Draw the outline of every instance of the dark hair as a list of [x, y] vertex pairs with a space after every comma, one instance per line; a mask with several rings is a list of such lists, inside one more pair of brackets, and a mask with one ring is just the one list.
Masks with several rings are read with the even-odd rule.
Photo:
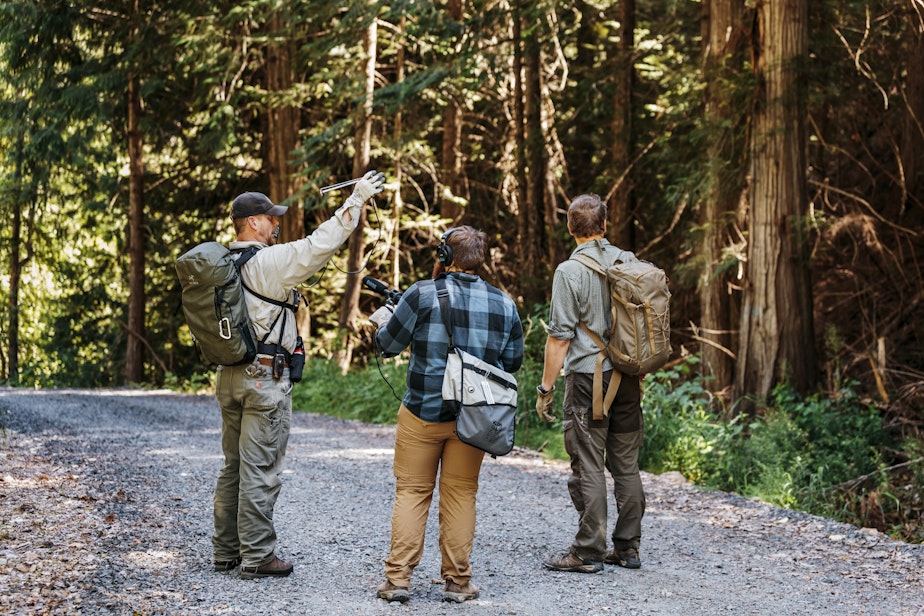
[[569, 206], [567, 214], [569, 230], [574, 237], [589, 237], [603, 233], [607, 216], [607, 206], [597, 194], [584, 194], [575, 198]]
[[487, 238], [486, 234], [470, 226], [461, 226], [453, 229], [444, 242], [451, 248], [452, 259], [451, 264], [465, 271], [477, 271], [484, 264], [487, 254]]

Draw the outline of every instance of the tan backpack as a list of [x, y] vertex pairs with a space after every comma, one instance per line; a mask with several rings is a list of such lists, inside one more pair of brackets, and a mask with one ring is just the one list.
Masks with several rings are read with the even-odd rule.
[[[577, 254], [572, 258], [606, 278], [611, 298], [611, 327], [604, 337], [592, 331], [582, 322], [578, 323], [601, 349], [594, 376], [594, 419], [602, 418], [614, 399], [623, 373], [634, 376], [647, 374], [661, 368], [667, 361], [671, 353], [670, 336], [670, 292], [665, 271], [648, 262], [636, 259], [632, 252], [622, 252], [609, 267], [605, 267], [589, 256]], [[615, 368], [604, 400], [602, 392], [602, 366], [604, 357], [608, 357]]]

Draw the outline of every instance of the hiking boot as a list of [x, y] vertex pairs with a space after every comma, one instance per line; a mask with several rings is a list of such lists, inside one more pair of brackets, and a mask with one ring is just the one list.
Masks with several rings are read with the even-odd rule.
[[606, 553], [603, 560], [607, 564], [611, 564], [630, 569], [639, 569], [641, 566], [638, 549], [630, 546], [629, 548], [619, 549], [614, 548]]
[[396, 601], [402, 603], [406, 603], [409, 599], [409, 588], [397, 586], [387, 580], [377, 588], [377, 597], [390, 602]]
[[470, 582], [463, 586], [455, 583], [450, 580], [446, 580], [446, 584], [443, 594], [443, 601], [460, 603], [477, 598], [479, 595], [479, 588]]
[[241, 578], [248, 579], [252, 579], [268, 577], [285, 577], [291, 574], [293, 570], [293, 564], [279, 559], [275, 554], [272, 560], [264, 565], [254, 566], [241, 566]]
[[242, 561], [240, 557], [229, 560], [214, 560], [214, 571], [219, 572], [223, 572], [230, 571], [236, 569], [240, 565]]
[[603, 562], [580, 558], [570, 551], [559, 556], [550, 558], [543, 563], [547, 569], [557, 571], [585, 573], [597, 573], [603, 570]]

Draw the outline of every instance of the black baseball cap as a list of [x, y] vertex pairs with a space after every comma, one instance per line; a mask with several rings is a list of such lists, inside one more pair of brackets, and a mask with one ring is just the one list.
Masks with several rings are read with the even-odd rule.
[[265, 214], [278, 217], [283, 215], [287, 211], [288, 207], [274, 204], [265, 194], [257, 192], [246, 192], [233, 199], [231, 218], [234, 219]]

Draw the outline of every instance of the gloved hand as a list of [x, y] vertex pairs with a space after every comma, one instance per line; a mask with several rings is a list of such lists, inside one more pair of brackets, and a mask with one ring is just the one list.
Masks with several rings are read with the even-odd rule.
[[386, 304], [382, 306], [369, 316], [369, 321], [373, 323], [378, 328], [380, 328], [388, 322], [394, 313], [394, 308]]
[[350, 198], [354, 198], [358, 199], [360, 203], [364, 203], [373, 196], [383, 191], [385, 181], [384, 174], [370, 169], [355, 186]]
[[540, 418], [547, 422], [552, 422], [556, 419], [553, 414], [554, 406], [554, 393], [555, 389], [554, 385], [550, 390], [543, 392], [540, 385], [537, 389], [538, 395], [536, 405], [536, 410]]

